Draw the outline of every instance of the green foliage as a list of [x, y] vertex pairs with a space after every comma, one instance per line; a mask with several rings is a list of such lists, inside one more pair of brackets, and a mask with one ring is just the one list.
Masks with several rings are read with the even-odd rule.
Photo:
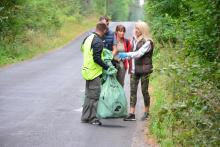
[[[157, 136], [162, 145], [168, 138], [172, 138], [169, 143], [179, 146], [220, 146], [220, 121], [220, 111], [219, 107], [220, 103], [220, 71], [219, 54], [220, 50], [219, 46], [220, 42], [219, 38], [220, 34], [220, 1], [216, 0], [204, 0], [198, 1], [180, 0], [149, 0], [145, 8], [147, 21], [150, 22], [154, 37], [157, 43], [157, 55], [154, 61], [156, 61], [156, 69], [157, 73], [154, 78], [157, 80], [163, 81], [163, 85], [158, 87], [164, 92], [165, 101], [159, 105], [155, 104], [154, 112], [155, 118], [152, 122], [151, 129]], [[159, 133], [155, 128], [157, 127], [161, 128], [165, 133]], [[155, 103], [162, 98], [156, 98], [158, 99]]]
[[[166, 42], [171, 39], [175, 44], [177, 39], [181, 42], [184, 47], [188, 49], [188, 54], [195, 54], [193, 53], [199, 54], [205, 58], [211, 61], [215, 60], [217, 58], [219, 38], [220, 32], [220, 20], [219, 22], [220, 16], [220, 2], [217, 0], [211, 1], [213, 0], [204, 0], [197, 2], [184, 0], [180, 1], [176, 0], [160, 0], [159, 2], [155, 0], [150, 0], [147, 5], [146, 10], [148, 14], [147, 18], [153, 25], [153, 30], [158, 31], [154, 33], [156, 38], [160, 41]], [[158, 35], [162, 33], [164, 35]]]
[[[44, 42], [41, 37], [49, 38], [52, 40], [57, 37], [57, 35], [64, 24], [68, 22], [83, 23], [83, 15], [88, 14], [93, 14], [95, 10], [83, 8], [87, 5], [85, 1], [71, 0], [31, 0], [33, 1], [25, 0], [1, 0], [0, 3], [0, 64], [6, 64], [11, 61], [23, 60], [23, 56], [33, 56], [33, 48], [38, 48], [42, 46], [41, 43]], [[29, 45], [27, 44], [31, 44], [35, 41], [32, 40], [41, 40], [38, 44], [34, 43], [35, 46]], [[99, 9], [100, 5], [97, 5], [96, 9]]]
[[[0, 25], [1, 27], [0, 33], [2, 34], [2, 37], [7, 37], [7, 39], [14, 40], [16, 36], [21, 34], [25, 31], [29, 29], [34, 30], [43, 30], [43, 31], [55, 29], [61, 26], [61, 22], [59, 20], [56, 10], [57, 9], [54, 4], [54, 1], [52, 0], [45, 1], [41, 0], [37, 1], [37, 0], [29, 2], [30, 1], [14, 1], [10, 0], [12, 1], [1, 1], [1, 5], [2, 9], [1, 18], [5, 18], [1, 21]], [[48, 9], [49, 5], [52, 8]]]
[[81, 13], [85, 15], [87, 15], [93, 13], [97, 14], [98, 15], [105, 15], [109, 16], [112, 20], [120, 20], [120, 21], [124, 20], [128, 20], [129, 8], [132, 2], [132, 0], [87, 0], [85, 1], [81, 1], [82, 9]]
[[134, 2], [136, 1], [134, 1], [132, 5], [131, 4], [130, 8], [129, 12], [130, 10], [129, 15], [129, 21], [133, 21], [144, 20], [144, 10], [142, 5], [141, 7], [139, 1]]
[[111, 20], [119, 21], [117, 20], [123, 21], [128, 20], [129, 12], [129, 7], [132, 1], [130, 0], [106, 0], [107, 11], [107, 15], [108, 15], [113, 19]]
[[[60, 20], [59, 16], [58, 11], [55, 11], [60, 8], [58, 7], [54, 4], [55, 0], [43, 1], [45, 0], [36, 0], [38, 1], [34, 1], [26, 3], [23, 7], [23, 10], [20, 12], [23, 17], [23, 21], [24, 21], [23, 25], [29, 30], [33, 30], [44, 31], [51, 30], [53, 31], [61, 27], [62, 23]], [[47, 8], [50, 7], [50, 9]]]
[[[30, 41], [30, 34], [43, 33], [49, 36], [54, 36], [57, 30], [59, 30], [63, 23], [61, 19], [64, 14], [57, 11], [61, 8], [56, 4], [56, 0], [46, 0], [48, 1], [40, 0], [35, 0], [31, 1], [25, 0], [2, 0], [0, 3], [1, 10], [0, 17], [0, 53], [1, 61], [0, 59], [1, 64], [5, 64], [9, 62], [8, 61], [13, 59], [14, 61], [21, 60], [24, 55], [29, 56], [32, 52], [30, 48], [27, 48], [26, 43]], [[65, 9], [65, 7], [62, 8]]]
[[107, 6], [107, 2], [106, 1], [108, 0], [93, 0], [94, 2], [93, 1], [93, 6], [92, 7], [94, 11], [98, 14], [107, 15], [107, 9], [106, 11]]

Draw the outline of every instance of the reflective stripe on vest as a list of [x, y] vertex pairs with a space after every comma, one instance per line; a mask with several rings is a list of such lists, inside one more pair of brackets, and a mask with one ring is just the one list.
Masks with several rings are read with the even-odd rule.
[[83, 60], [82, 75], [85, 80], [92, 80], [96, 78], [97, 77], [102, 74], [102, 67], [96, 63], [94, 62], [93, 57], [93, 50], [91, 49], [91, 45], [94, 37], [95, 35], [96, 34], [92, 34], [85, 40], [84, 44], [83, 44], [81, 49], [83, 53]]

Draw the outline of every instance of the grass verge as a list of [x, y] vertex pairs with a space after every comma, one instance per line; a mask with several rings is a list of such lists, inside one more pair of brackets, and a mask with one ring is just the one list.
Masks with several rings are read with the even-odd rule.
[[[162, 146], [170, 147], [174, 146], [172, 140], [172, 136], [170, 133], [173, 131], [170, 131], [172, 126], [173, 121], [172, 116], [166, 118], [162, 117], [162, 116], [167, 109], [166, 110], [166, 106], [170, 103], [171, 100], [169, 100], [169, 95], [166, 90], [168, 88], [166, 87], [165, 87], [167, 80], [168, 80], [166, 76], [162, 74], [158, 71], [157, 70], [152, 74], [151, 83], [151, 88], [153, 89], [151, 93], [151, 97], [153, 98], [150, 110], [151, 114], [151, 116], [149, 120], [149, 131], [151, 135], [152, 133], [153, 138], [156, 138], [158, 143]], [[156, 68], [156, 69], [161, 66], [161, 54], [159, 53], [158, 52], [154, 58], [154, 65]]]
[[10, 64], [15, 63], [32, 58], [38, 55], [43, 54], [47, 52], [63, 46], [87, 30], [95, 26], [97, 19], [96, 17], [91, 17], [87, 18], [84, 18], [82, 22], [78, 22], [71, 20], [66, 21], [62, 27], [58, 31], [54, 32], [49, 32], [45, 33], [41, 32], [36, 32], [29, 30], [25, 33], [25, 35], [20, 36], [16, 36], [16, 37], [15, 41], [11, 42], [10, 41], [0, 42], [0, 66], [4, 66]]

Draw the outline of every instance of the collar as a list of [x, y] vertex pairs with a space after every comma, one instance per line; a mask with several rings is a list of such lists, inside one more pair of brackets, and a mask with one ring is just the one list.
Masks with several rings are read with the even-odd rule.
[[93, 32], [97, 37], [102, 38], [100, 35], [95, 32]]

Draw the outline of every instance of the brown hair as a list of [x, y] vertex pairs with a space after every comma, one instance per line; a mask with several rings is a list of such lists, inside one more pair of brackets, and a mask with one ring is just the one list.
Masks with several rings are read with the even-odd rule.
[[98, 24], [97, 22], [96, 29], [98, 31], [99, 31], [103, 32], [108, 29], [107, 28], [107, 27], [105, 23], [99, 22]]
[[99, 21], [106, 20], [106, 22], [109, 22], [109, 17], [105, 16], [101, 16], [99, 19]]
[[126, 32], [126, 30], [125, 26], [121, 25], [117, 25], [116, 28], [115, 32], [121, 31]]

